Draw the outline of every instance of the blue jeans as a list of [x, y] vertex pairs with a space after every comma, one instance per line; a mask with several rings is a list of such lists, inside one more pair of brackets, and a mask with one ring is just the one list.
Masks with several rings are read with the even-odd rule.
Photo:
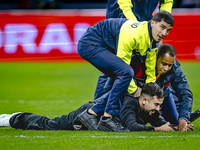
[[178, 112], [180, 103], [178, 103], [178, 98], [172, 93], [170, 93], [167, 97], [166, 96], [162, 105], [162, 110], [161, 108], [162, 115], [166, 121], [170, 122], [171, 124], [178, 125], [179, 123], [179, 114]]
[[[98, 103], [91, 108], [96, 114], [100, 114], [103, 111], [115, 116], [119, 116], [119, 114], [122, 104], [122, 102], [129, 86], [130, 82], [134, 75], [134, 72], [130, 65], [126, 64], [123, 60], [107, 49], [107, 47], [91, 45], [87, 45], [80, 42], [79, 41], [78, 48], [78, 52], [81, 57], [92, 64], [94, 66], [103, 73], [108, 76], [115, 79], [112, 88], [109, 92], [108, 95], [105, 96], [103, 101], [100, 102], [102, 103]], [[102, 106], [106, 106], [103, 109]]]

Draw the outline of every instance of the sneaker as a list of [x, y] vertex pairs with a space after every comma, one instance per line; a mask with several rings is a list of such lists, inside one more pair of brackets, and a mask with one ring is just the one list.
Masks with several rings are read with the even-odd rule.
[[92, 114], [89, 114], [87, 110], [85, 110], [85, 111], [78, 115], [77, 117], [89, 130], [93, 131], [97, 130], [97, 126], [98, 122], [97, 120], [97, 116]]
[[130, 132], [127, 128], [123, 127], [121, 123], [119, 118], [115, 117], [113, 117], [113, 116], [106, 119], [104, 119], [104, 116], [102, 116], [97, 127], [99, 129], [97, 130], [112, 132]]
[[200, 110], [195, 110], [197, 111], [192, 112], [190, 116], [190, 122], [192, 122], [198, 118], [200, 117]]
[[10, 127], [10, 125], [9, 121], [12, 116], [21, 112], [16, 112], [18, 113], [8, 114], [4, 114], [0, 115], [0, 127]]

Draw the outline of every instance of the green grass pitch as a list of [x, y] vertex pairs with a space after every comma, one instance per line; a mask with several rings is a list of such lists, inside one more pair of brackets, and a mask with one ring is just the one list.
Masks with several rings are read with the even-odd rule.
[[[76, 109], [81, 105], [93, 99], [96, 82], [100, 72], [91, 65], [87, 63], [0, 63], [0, 114], [4, 113], [25, 112], [31, 112], [47, 116], [51, 118], [69, 113], [71, 111]], [[143, 132], [121, 133], [117, 133], [93, 131], [42, 131], [22, 130], [5, 127], [0, 128], [0, 150], [18, 150], [41, 149], [58, 150], [87, 149], [109, 150], [112, 149], [142, 149], [146, 150], [157, 149], [173, 149], [190, 150], [199, 149], [200, 145], [200, 118], [192, 123], [195, 125], [194, 131], [188, 132]], [[182, 68], [187, 78], [194, 96], [193, 111], [200, 108], [200, 82], [199, 78], [200, 74], [200, 63], [182, 63]]]

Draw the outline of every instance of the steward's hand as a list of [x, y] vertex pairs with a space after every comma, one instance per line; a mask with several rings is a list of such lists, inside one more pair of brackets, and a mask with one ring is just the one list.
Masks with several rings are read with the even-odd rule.
[[180, 119], [179, 122], [178, 129], [180, 132], [187, 131], [187, 125], [188, 125], [186, 120], [184, 119]]
[[194, 125], [192, 123], [190, 126], [190, 121], [188, 121], [187, 124], [187, 131], [191, 131], [194, 130]]
[[142, 88], [138, 87], [136, 92], [134, 93], [134, 97], [139, 97], [141, 94]]
[[187, 127], [187, 131], [191, 131], [194, 130], [194, 125], [189, 125], [188, 123]]

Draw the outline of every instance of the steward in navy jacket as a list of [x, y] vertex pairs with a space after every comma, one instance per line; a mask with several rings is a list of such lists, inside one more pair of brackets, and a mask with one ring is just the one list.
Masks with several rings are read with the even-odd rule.
[[160, 5], [159, 11], [169, 11], [167, 12], [171, 13], [172, 6], [173, 4], [173, 0], [108, 0], [108, 4], [107, 9], [106, 18], [125, 18], [137, 21], [147, 21], [151, 19], [152, 17], [152, 15], [156, 8], [159, 3]]
[[[165, 74], [161, 75], [156, 81], [156, 82], [160, 87], [164, 89], [165, 93], [165, 97], [166, 97], [171, 93], [172, 93], [177, 96], [179, 104], [179, 109], [178, 111], [179, 115], [179, 119], [182, 118], [186, 119], [184, 120], [189, 120], [190, 118], [190, 114], [192, 109], [193, 99], [193, 95], [191, 91], [188, 83], [182, 70], [179, 62], [177, 61], [179, 60], [175, 60], [173, 66], [170, 71], [169, 71]], [[136, 56], [135, 55], [134, 59], [140, 59], [141, 64], [136, 65], [134, 64], [133, 63], [138, 62], [140, 61], [134, 61], [131, 65], [136, 74], [135, 76], [135, 80], [136, 80], [138, 86], [142, 87], [144, 83], [145, 79], [144, 69], [145, 70], [144, 62], [143, 62], [145, 58], [143, 59], [139, 58]]]
[[[136, 98], [132, 95], [131, 94], [127, 94], [124, 100], [123, 106], [120, 113], [120, 118], [124, 126], [126, 127], [131, 131], [154, 131], [154, 127], [158, 127], [163, 125], [167, 123], [164, 119], [159, 113], [158, 111], [153, 114], [154, 115], [149, 115], [141, 111], [138, 98]], [[149, 123], [153, 126], [146, 126], [147, 123]]]
[[156, 81], [156, 82], [160, 87], [164, 87], [165, 85], [165, 96], [169, 95], [170, 92], [174, 93], [177, 97], [180, 104], [179, 107], [179, 118], [184, 118], [188, 120], [190, 119], [190, 114], [192, 109], [193, 99], [193, 95], [191, 91], [188, 83], [178, 61], [179, 60], [175, 60], [174, 64], [171, 70], [167, 72], [167, 73], [160, 76]]
[[[192, 108], [193, 100], [193, 95], [191, 91], [188, 83], [178, 61], [179, 60], [175, 60], [173, 66], [170, 71], [169, 71], [165, 74], [161, 75], [156, 81], [156, 82], [160, 87], [164, 89], [165, 95], [165, 97], [168, 97], [169, 94], [172, 93], [177, 96], [178, 100], [179, 109], [177, 110], [179, 114], [179, 119], [182, 118], [183, 118], [186, 120], [190, 120], [190, 116]], [[135, 73], [135, 75], [134, 79], [139, 87], [141, 87], [144, 85], [145, 79], [145, 67], [144, 62], [145, 58], [143, 56], [143, 58], [135, 56], [133, 56], [135, 61], [136, 60], [138, 61], [131, 62], [131, 65]], [[113, 80], [109, 78], [105, 86], [106, 91], [109, 91], [112, 86]], [[134, 63], [137, 62], [137, 64]]]

